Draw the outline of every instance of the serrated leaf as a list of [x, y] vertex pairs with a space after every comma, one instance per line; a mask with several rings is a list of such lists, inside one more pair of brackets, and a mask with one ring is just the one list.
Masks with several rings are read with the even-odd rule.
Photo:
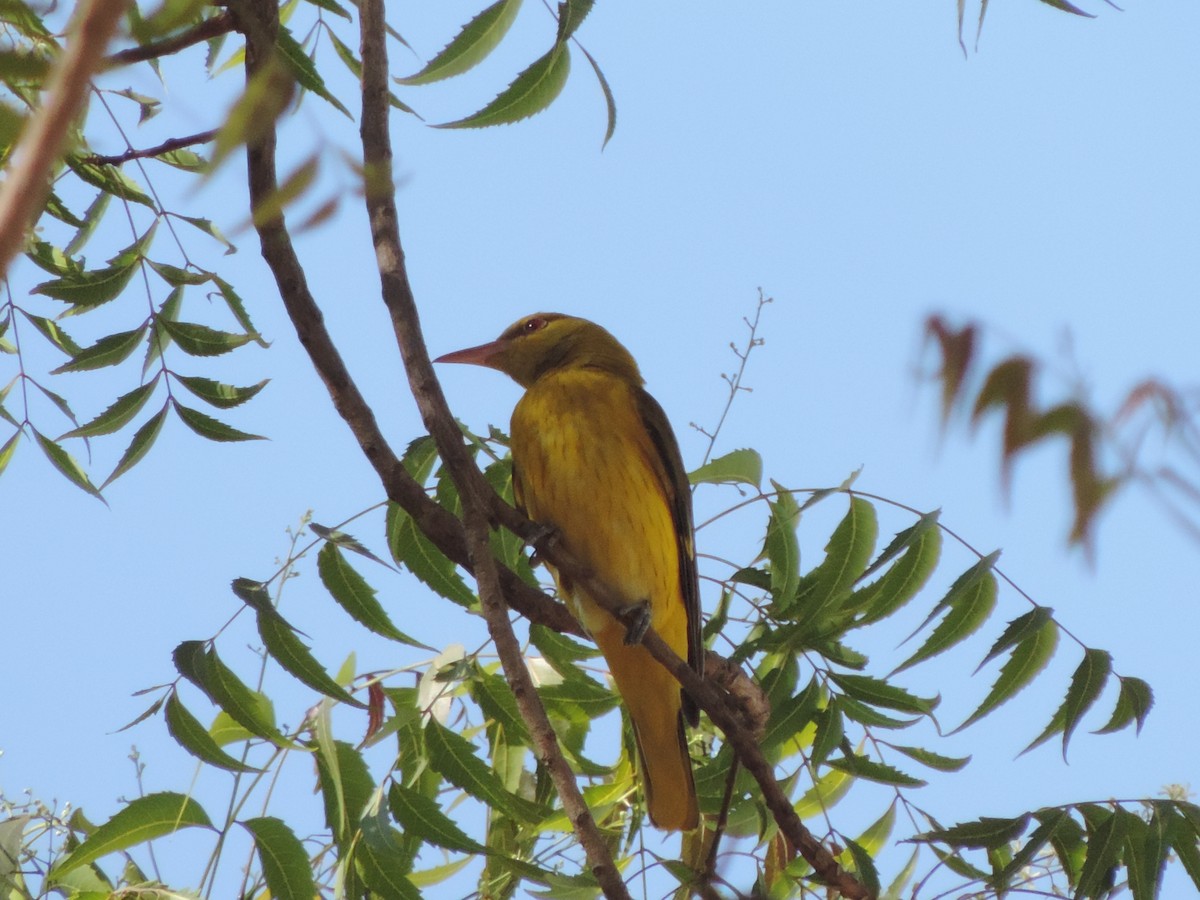
[[1030, 683], [1033, 678], [1045, 668], [1057, 647], [1058, 631], [1053, 622], [1048, 621], [1039, 630], [1028, 636], [1018, 644], [1001, 670], [999, 677], [982, 703], [952, 734], [962, 730], [985, 716], [997, 707], [1010, 699]]
[[1126, 817], [1127, 826], [1122, 857], [1127, 873], [1127, 881], [1134, 900], [1155, 900], [1158, 894], [1169, 847], [1166, 837], [1166, 824], [1156, 811], [1147, 822], [1127, 810], [1119, 809], [1118, 814]]
[[815, 717], [816, 729], [809, 755], [811, 763], [815, 766], [823, 765], [831, 753], [840, 746], [844, 735], [844, 720], [836, 702], [831, 701], [827, 707], [819, 711]]
[[941, 653], [962, 642], [979, 630], [990, 617], [995, 608], [998, 591], [997, 582], [992, 572], [986, 571], [977, 579], [961, 586], [956, 582], [939, 606], [948, 605], [949, 610], [919, 649], [892, 671], [894, 675]]
[[145, 455], [158, 437], [166, 417], [167, 407], [165, 404], [162, 409], [143, 424], [134, 435], [129, 445], [113, 471], [103, 483], [101, 488], [105, 488], [139, 462]]
[[51, 464], [71, 482], [85, 491], [103, 501], [100, 491], [92, 484], [86, 473], [72, 455], [65, 450], [57, 443], [47, 438], [35, 429], [32, 429], [36, 441]]
[[474, 114], [453, 122], [432, 126], [438, 128], [479, 128], [513, 123], [532, 116], [548, 107], [558, 96], [566, 82], [570, 67], [570, 53], [565, 45], [556, 43], [554, 47], [518, 75], [512, 83], [492, 101]]
[[1050, 727], [1025, 750], [1031, 749], [1059, 731], [1063, 733], [1063, 756], [1065, 761], [1070, 738], [1082, 718], [1099, 697], [1106, 684], [1112, 668], [1111, 654], [1103, 650], [1085, 649], [1084, 658], [1073, 674], [1064, 701], [1052, 718]]
[[772, 479], [772, 486], [777, 495], [770, 503], [771, 514], [768, 523], [762, 555], [769, 563], [770, 589], [774, 602], [785, 607], [792, 603], [799, 581], [800, 552], [795, 530], [799, 519], [799, 509], [792, 494]]
[[156, 232], [156, 224], [150, 226], [144, 234], [113, 257], [108, 266], [102, 269], [72, 272], [53, 280], [42, 283], [32, 289], [31, 293], [40, 294], [72, 304], [74, 308], [71, 312], [86, 311], [116, 299], [136, 272], [138, 263], [150, 247]]
[[594, 0], [560, 0], [557, 13], [559, 22], [557, 41], [564, 42], [572, 37], [594, 6]]
[[539, 822], [543, 814], [540, 807], [506, 790], [502, 783], [489, 767], [476, 756], [473, 745], [463, 737], [447, 729], [435, 720], [430, 718], [425, 727], [424, 734], [431, 767], [453, 784], [487, 805], [519, 820], [529, 823]]
[[83, 350], [54, 320], [32, 314], [22, 309], [23, 314], [34, 326], [42, 334], [56, 347], [72, 358]]
[[891, 615], [913, 598], [927, 582], [939, 560], [943, 536], [938, 528], [928, 528], [921, 532], [903, 554], [880, 578], [855, 592], [844, 604], [845, 610], [852, 611], [859, 609], [863, 611], [856, 624], [863, 625], [878, 621]]
[[[179, 215], [175, 217], [190, 224], [194, 227], [208, 235], [225, 247], [226, 255], [236, 253], [236, 248], [209, 219]], [[211, 165], [217, 164], [215, 157]]]
[[998, 891], [1002, 891], [1010, 885], [1014, 877], [1018, 877], [1024, 868], [1031, 864], [1041, 850], [1053, 837], [1063, 821], [1069, 819], [1069, 812], [1065, 809], [1052, 809], [1038, 812], [1037, 817], [1039, 825], [1014, 853], [1012, 858], [999, 873], [994, 876], [991, 882], [993, 888]]
[[348, 118], [353, 120], [352, 114], [327, 88], [313, 61], [287, 28], [280, 27], [276, 40], [276, 46], [287, 67], [302, 88], [319, 96]]
[[161, 317], [158, 322], [161, 327], [176, 343], [188, 355], [207, 357], [222, 355], [244, 345], [253, 339], [251, 335], [226, 332], [211, 328], [201, 324], [175, 321]]
[[486, 853], [488, 849], [464, 833], [452, 819], [442, 812], [440, 805], [435, 800], [393, 781], [388, 793], [388, 807], [395, 820], [406, 832], [418, 837], [423, 842], [427, 842], [451, 851], [470, 853]]
[[976, 669], [976, 673], [988, 662], [997, 657], [1010, 648], [1038, 632], [1052, 619], [1053, 611], [1050, 607], [1035, 606], [1032, 610], [1009, 622], [1005, 629]]
[[26, 248], [25, 254], [27, 258], [48, 273], [57, 276], [65, 276], [73, 274], [79, 274], [84, 271], [82, 265], [59, 248], [47, 242], [38, 240], [31, 240]]
[[30, 381], [33, 385], [57, 407], [73, 424], [78, 425], [79, 423], [68, 402], [65, 398], [39, 383]]
[[375, 591], [348, 562], [334, 543], [326, 543], [318, 555], [318, 572], [322, 582], [333, 597], [350, 616], [373, 632], [395, 641], [417, 647], [430, 648], [397, 629], [375, 596]]
[[0, 474], [2, 474], [10, 462], [23, 432], [18, 429], [0, 448]]
[[232, 385], [201, 377], [176, 375], [175, 379], [194, 395], [215, 407], [225, 409], [234, 408], [250, 400], [268, 384], [270, 379], [265, 379], [253, 385], [242, 387]]
[[862, 498], [852, 495], [847, 513], [835, 529], [825, 547], [826, 558], [805, 576], [799, 586], [794, 616], [810, 622], [818, 622], [826, 612], [839, 606], [847, 596], [852, 586], [863, 574], [872, 554], [878, 531], [877, 517], [873, 505]]
[[212, 828], [211, 821], [200, 804], [190, 797], [172, 792], [159, 792], [135, 798], [106, 822], [94, 828], [82, 842], [54, 865], [47, 876], [51, 882], [59, 882], [68, 872], [108, 855], [188, 827]]
[[176, 691], [171, 691], [166, 701], [165, 716], [168, 731], [178, 744], [194, 756], [204, 762], [229, 771], [250, 773], [262, 771], [236, 759], [225, 752], [201, 722], [190, 713], [179, 699]]
[[1025, 814], [1011, 818], [982, 817], [975, 821], [959, 824], [946, 828], [934, 829], [915, 836], [913, 840], [926, 843], [939, 842], [958, 849], [967, 848], [990, 849], [1004, 846], [1018, 838], [1027, 828], [1030, 816]]
[[291, 745], [277, 730], [269, 699], [245, 685], [220, 659], [214, 648], [205, 649], [204, 641], [184, 641], [173, 650], [173, 660], [178, 671], [202, 691], [234, 720], [252, 733], [283, 748]]
[[252, 835], [262, 868], [263, 877], [273, 900], [310, 900], [319, 893], [316, 888], [308, 853], [301, 842], [287, 824], [275, 817], [258, 817], [239, 822]]
[[889, 744], [887, 745], [920, 763], [938, 771], [947, 772], [957, 772], [964, 768], [970, 761], [972, 757], [968, 756], [959, 758], [946, 756], [918, 747]]
[[1120, 676], [1120, 691], [1114, 712], [1108, 723], [1095, 733], [1100, 734], [1111, 733], [1125, 728], [1132, 722], [1136, 721], [1138, 734], [1153, 704], [1153, 693], [1149, 684], [1142, 679], [1130, 677]]
[[165, 281], [174, 288], [187, 285], [199, 285], [209, 282], [212, 277], [210, 273], [204, 272], [196, 272], [148, 259], [147, 264]]
[[418, 72], [410, 76], [394, 79], [397, 83], [405, 85], [421, 85], [452, 77], [468, 71], [488, 56], [500, 42], [508, 31], [521, 5], [521, 0], [498, 0], [469, 21], [446, 46]]
[[825, 814], [837, 804], [848, 793], [854, 782], [853, 778], [845, 772], [837, 769], [832, 769], [819, 777], [795, 805], [797, 815], [803, 820], [819, 814]]
[[440, 595], [468, 609], [476, 607], [479, 603], [476, 597], [457, 572], [455, 564], [439, 551], [417, 526], [410, 515], [396, 504], [389, 502], [386, 519], [387, 541], [393, 559]]
[[89, 422], [62, 435], [60, 439], [83, 437], [92, 437], [109, 434], [119, 430], [131, 421], [142, 408], [155, 389], [158, 380], [157, 375], [153, 380], [119, 397], [106, 409]]
[[92, 345], [79, 351], [72, 360], [52, 370], [52, 374], [92, 370], [118, 364], [128, 358], [144, 339], [148, 328], [144, 325], [137, 329], [105, 336]]
[[176, 400], [172, 400], [171, 404], [180, 419], [194, 432], [204, 438], [219, 442], [235, 442], [253, 440], [266, 440], [263, 436], [241, 431], [217, 420], [197, 410], [183, 406]]
[[372, 896], [402, 900], [421, 900], [421, 894], [405, 874], [411, 867], [413, 855], [402, 848], [399, 834], [391, 827], [385, 814], [365, 816], [360, 823], [360, 839], [356, 845], [353, 857]]
[[83, 155], [70, 154], [64, 159], [73, 172], [82, 180], [121, 199], [141, 204], [157, 212], [157, 208], [152, 198], [118, 166], [96, 164], [83, 162]]
[[257, 617], [258, 629], [268, 653], [287, 671], [308, 687], [334, 699], [358, 708], [365, 709], [366, 704], [356, 699], [332, 678], [325, 669], [312, 655], [309, 649], [298, 637], [291, 626], [271, 607], [269, 612], [259, 611]]
[[689, 482], [694, 485], [704, 483], [740, 483], [759, 488], [761, 484], [762, 472], [762, 460], [760, 454], [752, 449], [739, 449], [712, 460], [688, 474]]
[[1170, 844], [1180, 862], [1198, 890], [1200, 890], [1200, 833], [1195, 824], [1172, 807], [1170, 813], [1167, 833]]
[[909, 713], [929, 714], [936, 708], [940, 701], [939, 697], [921, 698], [898, 686], [870, 676], [830, 672], [830, 678], [848, 695], [867, 704]]
[[1096, 825], [1086, 815], [1088, 836], [1086, 855], [1076, 887], [1076, 897], [1094, 897], [1106, 892], [1111, 886], [1113, 871], [1118, 864], [1129, 824], [1123, 809], [1110, 814]]
[[188, 148], [177, 148], [156, 154], [153, 158], [163, 163], [186, 172], [197, 174], [206, 172], [210, 166], [210, 160]]
[[894, 767], [857, 754], [847, 754], [841, 757], [829, 759], [826, 764], [856, 777], [883, 784], [901, 787], [920, 787], [926, 785], [925, 781], [905, 773]]
[[[766, 730], [759, 743], [762, 750], [767, 751], [793, 738], [814, 720], [817, 715], [821, 692], [814, 677], [802, 690], [773, 706]], [[840, 717], [839, 715], [838, 738], [826, 749], [825, 756], [840, 739]], [[823, 718], [816, 717], [819, 732]], [[822, 710], [823, 715], [829, 710]]]
[[106, 191], [100, 191], [85, 213], [83, 221], [77, 226], [78, 230], [64, 249], [66, 255], [73, 256], [79, 253], [91, 238], [101, 222], [113, 195]]
[[870, 897], [877, 897], [880, 889], [880, 881], [878, 872], [870, 853], [857, 842], [848, 838], [846, 844], [854, 863], [854, 871], [860, 881], [867, 889]]

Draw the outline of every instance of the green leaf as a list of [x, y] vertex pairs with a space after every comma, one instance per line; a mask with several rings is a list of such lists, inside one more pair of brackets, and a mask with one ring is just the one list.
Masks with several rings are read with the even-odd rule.
[[273, 607], [267, 606], [268, 612], [262, 609], [256, 614], [259, 633], [269, 654], [287, 671], [308, 687], [334, 699], [358, 708], [366, 709], [366, 704], [356, 699], [332, 678], [325, 669], [312, 655], [309, 648], [299, 639], [291, 625], [284, 620]]
[[859, 880], [867, 889], [871, 897], [878, 897], [880, 889], [880, 881], [878, 871], [870, 853], [854, 840], [847, 839], [846, 844], [854, 863], [853, 868]]
[[797, 815], [804, 820], [818, 814], [825, 814], [847, 795], [854, 782], [854, 778], [842, 771], [832, 769], [821, 776], [795, 805]]
[[1003, 869], [991, 879], [992, 888], [1001, 893], [1012, 884], [1014, 878], [1022, 877], [1021, 873], [1035, 858], [1042, 849], [1052, 838], [1064, 820], [1069, 820], [1069, 812], [1065, 809], [1043, 810], [1036, 814], [1039, 825], [1023, 843]]
[[65, 160], [68, 166], [81, 180], [118, 198], [143, 205], [157, 212], [157, 208], [152, 198], [118, 166], [96, 164], [83, 162], [84, 154], [68, 154]]
[[160, 792], [135, 798], [106, 822], [94, 828], [82, 842], [53, 866], [47, 877], [51, 882], [60, 882], [68, 872], [108, 855], [174, 832], [186, 827], [213, 828], [212, 823], [202, 807], [192, 798], [174, 792]]
[[78, 275], [84, 271], [80, 263], [55, 246], [47, 242], [38, 240], [31, 240], [27, 246], [25, 253], [27, 258], [45, 271], [56, 276]]
[[158, 380], [156, 376], [153, 380], [119, 397], [105, 410], [89, 422], [62, 435], [59, 440], [80, 437], [92, 437], [109, 434], [119, 430], [131, 421], [142, 408], [155, 389]]
[[175, 321], [161, 317], [158, 321], [163, 330], [170, 335], [182, 350], [190, 355], [207, 357], [222, 355], [244, 345], [253, 339], [253, 335], [225, 332], [200, 324]]
[[[209, 219], [178, 215], [175, 217], [190, 224], [211, 237], [226, 248], [226, 255], [236, 253], [236, 248]], [[211, 164], [217, 163], [215, 157]], [[221, 281], [214, 277], [214, 281]]]
[[402, 836], [391, 827], [386, 814], [364, 816], [360, 823], [361, 838], [355, 846], [354, 859], [372, 896], [402, 900], [421, 900], [421, 894], [406, 874], [412, 867], [412, 854], [403, 848], [402, 842], [408, 835]]
[[53, 466], [70, 481], [77, 486], [99, 499], [103, 500], [99, 491], [91, 482], [86, 473], [75, 459], [57, 443], [47, 438], [35, 429], [32, 431], [38, 444]]
[[1119, 676], [1120, 691], [1115, 709], [1108, 723], [1095, 733], [1100, 734], [1111, 733], [1125, 728], [1132, 722], [1136, 721], [1138, 734], [1153, 704], [1153, 693], [1150, 685], [1141, 679], [1131, 677]]
[[211, 281], [212, 275], [206, 272], [197, 272], [162, 263], [147, 259], [147, 264], [165, 281], [174, 288], [187, 285], [199, 285]]
[[862, 575], [870, 559], [878, 532], [877, 518], [873, 505], [860, 497], [852, 496], [847, 513], [835, 529], [825, 548], [826, 558], [805, 576], [799, 586], [794, 616], [810, 622], [818, 622], [826, 612], [841, 605], [854, 584]]
[[248, 401], [256, 395], [269, 383], [269, 379], [265, 379], [253, 385], [242, 387], [227, 384], [203, 377], [175, 375], [175, 379], [194, 395], [218, 408], [226, 409], [236, 407]]
[[557, 39], [561, 44], [571, 38], [594, 6], [594, 0], [560, 0], [558, 7], [558, 15], [559, 25]]
[[844, 720], [836, 702], [831, 701], [827, 707], [818, 712], [815, 718], [816, 724], [816, 731], [809, 755], [812, 765], [819, 766], [825, 763], [831, 753], [841, 745], [844, 735]]
[[1010, 699], [1030, 683], [1033, 678], [1045, 668], [1057, 647], [1058, 631], [1053, 622], [1047, 621], [1043, 626], [1016, 646], [1007, 662], [1003, 666], [999, 677], [982, 703], [952, 734], [962, 730], [985, 716], [1000, 705]]
[[468, 71], [488, 56], [500, 42], [511, 26], [521, 5], [521, 0], [499, 0], [477, 15], [428, 63], [419, 72], [407, 77], [394, 79], [398, 84], [409, 85], [426, 84], [458, 75]]
[[770, 568], [770, 591], [775, 605], [786, 608], [792, 604], [799, 582], [800, 552], [795, 530], [799, 520], [799, 508], [792, 494], [772, 479], [772, 486], [777, 496], [770, 503], [771, 514], [768, 523], [762, 556], [768, 561]]
[[756, 488], [760, 488], [762, 476], [762, 460], [760, 454], [752, 449], [739, 449], [717, 458], [689, 473], [688, 477], [691, 484], [714, 483], [735, 483], [746, 484]]
[[26, 311], [21, 310], [25, 317], [56, 347], [67, 355], [74, 357], [83, 350], [54, 320], [34, 315]]
[[277, 731], [269, 699], [245, 685], [219, 658], [214, 648], [205, 649], [204, 641], [184, 641], [173, 650], [173, 660], [178, 671], [202, 691], [234, 720], [252, 733], [282, 747], [289, 747], [291, 743]]
[[1200, 832], [1196, 824], [1180, 813], [1172, 806], [1169, 811], [1167, 832], [1170, 845], [1196, 887], [1200, 891]]
[[988, 662], [997, 657], [1011, 647], [1015, 646], [1041, 630], [1052, 619], [1053, 611], [1050, 607], [1035, 606], [1032, 610], [1009, 622], [1005, 629], [976, 669], [976, 673]]
[[224, 751], [201, 722], [192, 715], [178, 698], [177, 692], [171, 691], [166, 702], [165, 717], [168, 730], [172, 737], [188, 752], [202, 761], [226, 770], [237, 772], [258, 772], [262, 770], [241, 762]]
[[148, 328], [144, 325], [138, 329], [109, 335], [98, 340], [95, 344], [78, 352], [71, 361], [52, 370], [52, 374], [92, 370], [118, 364], [128, 358], [144, 339]]
[[443, 812], [437, 801], [394, 781], [388, 792], [388, 806], [396, 822], [408, 833], [417, 837], [422, 841], [453, 851], [478, 854], [487, 852], [487, 848], [475, 841], [462, 831], [454, 821]]
[[318, 895], [308, 854], [301, 842], [287, 824], [275, 817], [256, 817], [239, 823], [252, 834], [270, 896], [276, 900], [309, 900]]
[[540, 807], [506, 790], [494, 772], [475, 755], [474, 747], [470, 742], [431, 719], [426, 725], [424, 731], [430, 766], [453, 784], [482, 802], [516, 819], [529, 823], [538, 822], [544, 814]]
[[550, 50], [518, 75], [512, 83], [492, 101], [476, 113], [456, 121], [434, 126], [438, 128], [478, 128], [513, 123], [532, 116], [548, 107], [558, 96], [566, 82], [570, 67], [570, 56], [566, 45], [556, 43]]
[[1134, 900], [1154, 900], [1158, 897], [1160, 884], [1169, 846], [1166, 837], [1167, 824], [1155, 810], [1149, 821], [1144, 821], [1136, 815], [1124, 809], [1119, 809], [1117, 814], [1126, 817], [1127, 828], [1122, 856], [1128, 876], [1128, 884]]
[[1039, 745], [1053, 735], [1061, 731], [1063, 735], [1063, 756], [1065, 761], [1070, 738], [1083, 716], [1094, 704], [1105, 687], [1112, 668], [1111, 654], [1103, 650], [1085, 649], [1084, 658], [1074, 672], [1064, 701], [1052, 718], [1050, 724], [1036, 740], [1027, 747], [1025, 752]]
[[614, 95], [608, 82], [598, 64], [592, 56], [582, 45], [578, 45], [591, 66], [599, 84], [606, 102], [607, 122], [606, 130], [602, 146], [602, 150], [606, 147], [615, 132], [617, 113]]
[[926, 785], [925, 781], [909, 775], [891, 766], [857, 754], [848, 754], [841, 757], [829, 759], [827, 765], [859, 778], [887, 785], [902, 787], [920, 787]]
[[172, 320], [177, 319], [182, 301], [184, 288], [181, 286], [173, 289], [158, 309], [153, 321], [151, 334], [147, 344], [147, 350], [142, 369], [143, 376], [149, 371], [154, 362], [160, 358], [172, 341], [170, 336], [161, 325], [161, 321], [165, 319]]
[[64, 249], [65, 253], [69, 256], [74, 256], [80, 252], [93, 235], [103, 219], [113, 195], [105, 191], [100, 191], [85, 213], [83, 221], [79, 225], [76, 233]]
[[989, 619], [995, 608], [998, 591], [997, 581], [992, 571], [984, 571], [977, 577], [965, 581], [960, 577], [937, 607], [949, 607], [947, 614], [931, 633], [921, 647], [893, 671], [894, 675], [947, 650], [971, 636]]
[[252, 440], [266, 440], [263, 436], [253, 434], [241, 431], [196, 410], [184, 406], [176, 400], [172, 400], [172, 405], [181, 420], [194, 432], [204, 438], [219, 442], [234, 442]]
[[316, 755], [320, 788], [324, 800], [326, 819], [342, 852], [346, 852], [355, 836], [358, 823], [376, 791], [375, 783], [360, 752], [348, 743], [331, 739], [328, 729], [329, 721], [329, 702], [322, 701], [318, 729], [318, 751]]
[[210, 166], [210, 160], [188, 148], [178, 148], [156, 154], [153, 158], [163, 163], [186, 172], [197, 174], [206, 172]]
[[900, 687], [885, 681], [868, 676], [830, 672], [831, 679], [850, 696], [867, 704], [908, 713], [929, 714], [936, 708], [940, 701], [939, 697], [921, 698]]
[[0, 474], [2, 474], [10, 462], [23, 432], [18, 429], [0, 448]]
[[1012, 818], [983, 817], [975, 821], [929, 831], [915, 836], [913, 840], [926, 843], [943, 843], [956, 849], [969, 848], [992, 849], [1004, 846], [1017, 839], [1023, 834], [1028, 825], [1030, 816], [1027, 814]]
[[887, 745], [920, 763], [938, 771], [947, 772], [957, 772], [964, 768], [971, 760], [971, 756], [958, 758], [941, 755], [925, 749], [917, 747], [889, 744]]
[[388, 546], [394, 560], [409, 569], [416, 577], [442, 596], [468, 609], [476, 607], [478, 603], [476, 596], [457, 573], [455, 564], [439, 551], [417, 526], [409, 514], [395, 503], [389, 503], [386, 520]]
[[139, 462], [145, 455], [158, 437], [166, 417], [167, 407], [165, 404], [162, 409], [143, 424], [134, 435], [132, 440], [113, 471], [103, 483], [102, 488], [106, 488], [111, 483]]
[[287, 28], [281, 27], [276, 38], [276, 46], [287, 67], [302, 88], [319, 96], [328, 102], [348, 118], [353, 120], [352, 114], [327, 88], [313, 61]]
[[1076, 897], [1097, 897], [1111, 889], [1114, 878], [1114, 871], [1119, 861], [1129, 823], [1123, 809], [1103, 817], [1090, 817], [1085, 814], [1088, 835], [1086, 855], [1076, 887]]
[[326, 543], [318, 555], [318, 572], [322, 582], [333, 597], [351, 617], [370, 630], [389, 639], [416, 647], [429, 648], [396, 628], [375, 596], [375, 591], [348, 562], [335, 543]]
[[[759, 743], [764, 752], [793, 738], [813, 721], [818, 712], [818, 707], [821, 697], [821, 691], [814, 678], [799, 692], [785, 699], [777, 705], [773, 705], [765, 733]], [[824, 753], [826, 757], [840, 739], [840, 733], [838, 737]], [[838, 731], [840, 732], [840, 716], [838, 716]], [[817, 721], [819, 726], [823, 719], [818, 716]], [[823, 714], [829, 711], [824, 709]]]
[[61, 277], [38, 285], [31, 292], [73, 304], [76, 310], [85, 311], [109, 302], [118, 297], [136, 271], [138, 263], [152, 243], [157, 225], [151, 225], [149, 229], [132, 244], [121, 251], [111, 260], [108, 267], [96, 270], [72, 272]]

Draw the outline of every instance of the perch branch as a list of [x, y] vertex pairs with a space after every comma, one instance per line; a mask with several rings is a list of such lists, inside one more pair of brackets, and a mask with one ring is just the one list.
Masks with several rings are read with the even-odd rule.
[[360, 128], [364, 155], [365, 195], [380, 276], [382, 297], [391, 317], [414, 397], [425, 424], [455, 480], [463, 502], [468, 555], [473, 568], [488, 629], [522, 717], [532, 737], [539, 761], [548, 768], [564, 808], [585, 852], [590, 869], [608, 898], [630, 897], [606, 843], [585, 802], [532, 681], [509, 618], [499, 574], [489, 541], [489, 511], [495, 494], [474, 465], [432, 369], [421, 330], [400, 239], [392, 173], [385, 23], [382, 0], [360, 0], [363, 113]]
[[172, 54], [193, 45], [234, 30], [234, 16], [228, 11], [223, 11], [174, 36], [157, 41], [119, 51], [110, 55], [103, 60], [103, 68], [108, 69], [149, 60]]

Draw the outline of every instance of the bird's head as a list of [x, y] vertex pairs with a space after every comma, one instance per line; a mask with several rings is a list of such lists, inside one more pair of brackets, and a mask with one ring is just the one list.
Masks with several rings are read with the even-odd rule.
[[506, 373], [526, 389], [547, 373], [574, 368], [595, 368], [609, 372], [640, 386], [643, 382], [637, 364], [627, 350], [605, 329], [587, 320], [557, 313], [538, 313], [524, 317], [510, 326], [495, 341], [444, 355], [433, 361], [484, 365]]

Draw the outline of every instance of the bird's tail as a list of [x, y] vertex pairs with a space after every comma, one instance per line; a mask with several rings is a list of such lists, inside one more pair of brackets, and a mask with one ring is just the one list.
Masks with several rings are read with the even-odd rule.
[[661, 734], [660, 722], [642, 723], [633, 718], [633, 729], [640, 757], [649, 817], [654, 825], [664, 830], [690, 830], [698, 825], [698, 808], [692, 768], [682, 714], [678, 709], [675, 714], [674, 735]]

